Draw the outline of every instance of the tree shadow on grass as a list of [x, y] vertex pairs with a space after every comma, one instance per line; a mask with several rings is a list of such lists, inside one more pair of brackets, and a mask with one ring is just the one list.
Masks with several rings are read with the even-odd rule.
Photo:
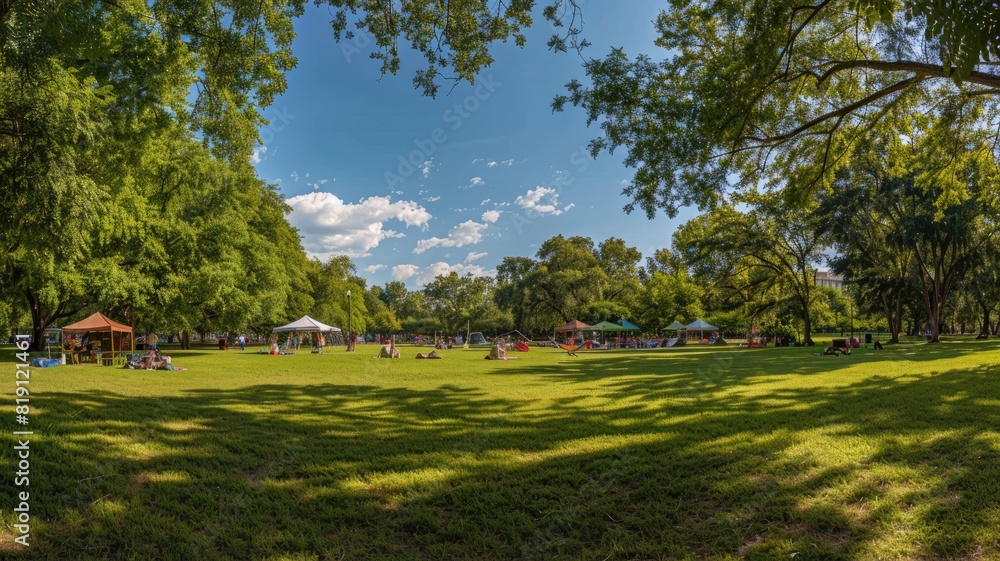
[[966, 356], [983, 356], [983, 351], [1000, 351], [1000, 341], [902, 347], [895, 347], [885, 351], [858, 349], [850, 356], [816, 356], [823, 351], [819, 348], [755, 349], [740, 349], [728, 347], [673, 350], [584, 354], [576, 359], [568, 358], [556, 364], [536, 365], [527, 364], [497, 368], [496, 374], [538, 376], [544, 383], [575, 384], [583, 382], [600, 382], [618, 398], [640, 397], [663, 398], [704, 398], [737, 385], [744, 386], [769, 383], [774, 376], [828, 374], [861, 366], [884, 372], [885, 367], [904, 368], [906, 364], [953, 359]]
[[[138, 398], [107, 392], [47, 393], [40, 440], [32, 448], [33, 546], [0, 554], [16, 559], [274, 559], [293, 552], [320, 559], [633, 559], [720, 557], [821, 559], [871, 557], [954, 557], [999, 555], [1000, 477], [995, 427], [1000, 423], [1000, 395], [993, 375], [984, 368], [901, 379], [874, 377], [840, 388], [783, 389], [760, 396], [713, 391], [696, 400], [669, 400], [686, 395], [677, 381], [655, 389], [664, 400], [642, 403], [612, 393], [600, 402], [564, 397], [547, 400], [498, 398], [478, 388], [450, 385], [431, 390], [328, 384], [304, 386], [261, 385], [231, 391], [197, 390], [180, 397]], [[5, 497], [14, 494], [9, 479], [3, 480]], [[617, 387], [635, 398], [636, 387]]]

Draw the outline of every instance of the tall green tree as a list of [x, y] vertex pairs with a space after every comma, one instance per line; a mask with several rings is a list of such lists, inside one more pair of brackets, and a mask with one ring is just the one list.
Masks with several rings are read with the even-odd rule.
[[554, 325], [576, 319], [587, 304], [603, 299], [604, 290], [607, 285], [607, 275], [601, 267], [592, 239], [584, 237], [565, 237], [558, 234], [542, 243], [536, 255], [536, 263], [524, 279], [524, 293], [522, 303], [535, 328], [547, 330]]
[[[310, 283], [313, 288], [313, 314], [316, 319], [328, 324], [339, 327], [346, 333], [348, 329], [349, 318], [352, 332], [359, 333], [367, 332], [369, 315], [365, 302], [366, 282], [356, 275], [356, 267], [348, 256], [335, 256], [311, 270]], [[351, 298], [347, 296], [347, 291], [351, 291]]]
[[694, 280], [682, 269], [671, 274], [655, 271], [646, 279], [639, 293], [637, 324], [649, 331], [659, 331], [677, 320], [685, 324], [705, 315], [701, 300], [704, 290], [703, 286]]
[[838, 255], [834, 260], [835, 267], [855, 279], [861, 286], [860, 295], [874, 290], [883, 301], [895, 341], [902, 326], [902, 310], [914, 284], [924, 307], [932, 342], [937, 342], [950, 296], [976, 264], [984, 259], [984, 252], [996, 234], [998, 167], [988, 139], [989, 133], [967, 123], [959, 127], [951, 117], [911, 120], [912, 126], [876, 142], [866, 142], [849, 165], [841, 171], [833, 193], [820, 209], [824, 224], [838, 241]]
[[625, 209], [639, 208], [650, 216], [661, 210], [673, 217], [681, 206], [693, 204], [706, 208], [722, 200], [732, 184], [752, 190], [763, 182], [788, 189], [801, 200], [828, 187], [853, 149], [880, 122], [914, 114], [945, 114], [940, 102], [975, 102], [991, 108], [980, 118], [996, 125], [1000, 75], [994, 72], [1000, 41], [994, 6], [980, 2], [933, 2], [929, 0], [886, 0], [797, 2], [792, 0], [712, 1], [671, 0], [656, 20], [656, 46], [666, 51], [662, 60], [643, 55], [631, 57], [620, 49], [584, 64], [590, 83], [570, 82], [567, 94], [555, 97], [554, 110], [570, 104], [583, 108], [590, 123], [599, 123], [602, 135], [590, 143], [592, 154], [624, 148], [626, 164], [637, 169], [625, 192], [633, 200]]
[[494, 282], [491, 277], [483, 277], [461, 276], [453, 271], [447, 275], [439, 275], [425, 287], [425, 292], [428, 308], [447, 334], [456, 334], [462, 332], [469, 323], [479, 321], [491, 315], [495, 308], [492, 304], [491, 293]]
[[805, 344], [812, 345], [812, 323], [811, 310], [815, 293], [815, 271], [826, 245], [825, 234], [817, 230], [808, 213], [788, 206], [778, 194], [749, 192], [739, 199], [748, 208], [744, 213], [730, 205], [723, 205], [682, 227], [675, 237], [675, 249], [696, 268], [708, 268], [709, 276], [743, 294], [762, 292], [761, 287], [779, 288], [780, 299], [772, 300], [773, 306], [790, 302], [803, 326]]

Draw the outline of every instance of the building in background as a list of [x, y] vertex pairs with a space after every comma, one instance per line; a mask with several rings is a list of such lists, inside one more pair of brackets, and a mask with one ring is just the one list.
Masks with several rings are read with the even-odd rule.
[[844, 289], [844, 281], [843, 276], [834, 274], [829, 271], [817, 271], [815, 275], [815, 281], [817, 286], [834, 288], [843, 291]]

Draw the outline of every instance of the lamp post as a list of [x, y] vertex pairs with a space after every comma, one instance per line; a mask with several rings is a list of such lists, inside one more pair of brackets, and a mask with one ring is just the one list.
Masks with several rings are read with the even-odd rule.
[[850, 324], [851, 338], [853, 341], [854, 334], [853, 311], [853, 303], [849, 301]]
[[353, 312], [352, 314], [351, 299], [351, 291], [347, 290], [346, 294], [348, 299], [348, 339], [352, 332], [351, 323]]

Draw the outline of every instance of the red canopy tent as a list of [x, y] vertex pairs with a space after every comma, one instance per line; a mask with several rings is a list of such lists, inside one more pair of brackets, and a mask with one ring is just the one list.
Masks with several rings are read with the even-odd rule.
[[566, 324], [555, 327], [554, 330], [557, 338], [559, 333], [569, 333], [570, 335], [569, 339], [575, 339], [580, 332], [589, 328], [590, 326], [578, 320], [574, 320]]
[[[106, 359], [110, 363], [114, 363], [116, 353], [123, 356], [129, 352], [134, 353], [135, 347], [132, 327], [117, 322], [98, 312], [76, 323], [63, 327], [63, 334], [94, 333], [108, 333], [108, 339], [110, 348], [106, 351], [102, 348], [99, 363], [103, 363]], [[118, 344], [115, 344], [115, 333], [119, 333]], [[105, 358], [106, 352], [111, 353]]]

